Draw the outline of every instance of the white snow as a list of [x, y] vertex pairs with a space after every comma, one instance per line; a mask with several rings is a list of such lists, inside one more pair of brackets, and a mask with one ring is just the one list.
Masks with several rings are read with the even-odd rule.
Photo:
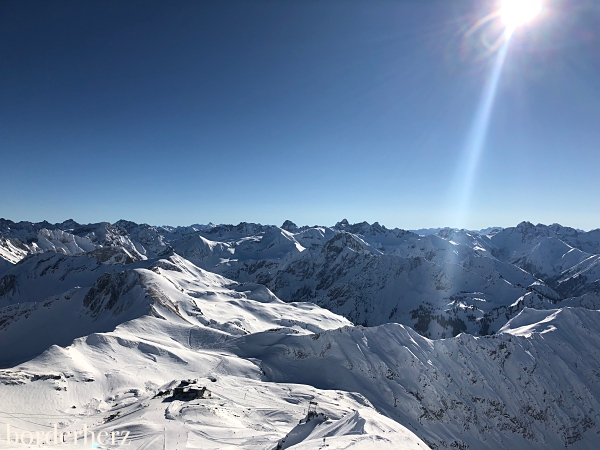
[[[58, 431], [128, 432], [134, 449], [177, 448], [317, 449], [334, 448], [541, 449], [550, 448], [595, 449], [600, 446], [600, 332], [600, 233], [524, 223], [487, 234], [445, 228], [424, 236], [375, 224], [340, 222], [333, 227], [279, 227], [256, 224], [162, 227], [126, 222], [79, 225], [74, 222], [29, 224], [0, 220], [0, 449], [6, 441], [6, 424], [16, 433]], [[211, 391], [211, 397], [185, 401], [163, 394], [188, 378]], [[318, 416], [306, 421], [310, 401], [318, 402]], [[338, 312], [358, 323], [383, 324], [375, 327], [355, 326]], [[483, 337], [465, 334], [488, 331], [497, 334]], [[97, 448], [120, 448], [108, 442]], [[19, 443], [5, 448], [28, 448]]]

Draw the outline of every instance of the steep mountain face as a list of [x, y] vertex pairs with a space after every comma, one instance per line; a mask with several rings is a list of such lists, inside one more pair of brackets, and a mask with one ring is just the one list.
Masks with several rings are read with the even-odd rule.
[[444, 337], [463, 331], [480, 332], [483, 316], [496, 307], [512, 303], [527, 292], [526, 287], [537, 281], [533, 276], [515, 267], [474, 251], [467, 246], [444, 240], [436, 236], [410, 237], [391, 254], [379, 254], [354, 235], [342, 232], [336, 235], [317, 252], [304, 252], [292, 261], [283, 264], [274, 275], [262, 273], [256, 280], [267, 285], [283, 299], [311, 301], [343, 315], [354, 322], [369, 326], [393, 321], [413, 326], [422, 332], [432, 332]]
[[0, 274], [3, 267], [8, 268], [9, 264], [15, 264], [26, 256], [29, 252], [29, 248], [16, 238], [8, 238], [0, 237], [0, 263], [4, 263], [4, 265], [0, 267]]
[[236, 352], [245, 357], [255, 357], [261, 359], [261, 367], [270, 381], [310, 384], [321, 389], [341, 389], [360, 392], [385, 414], [417, 432], [431, 448], [586, 448], [593, 449], [600, 441], [600, 386], [598, 378], [600, 335], [597, 330], [600, 312], [566, 308], [558, 310], [540, 311], [525, 309], [493, 337], [479, 338], [465, 334], [453, 339], [430, 341], [404, 326], [392, 324], [372, 328], [348, 327], [308, 336], [277, 336], [269, 334], [253, 334], [235, 342]]
[[288, 220], [281, 227], [247, 223], [236, 225], [194, 225], [187, 227], [157, 227], [125, 221], [84, 225], [69, 220], [61, 224], [14, 222], [1, 219], [0, 224], [0, 274], [10, 277], [0, 282], [5, 291], [12, 286], [10, 266], [30, 254], [85, 255], [105, 265], [131, 264], [176, 253], [202, 268], [240, 282], [255, 282], [267, 286], [284, 301], [310, 301], [343, 315], [354, 323], [371, 326], [391, 322], [409, 325], [426, 336], [437, 338], [453, 336], [463, 331], [483, 335], [494, 333], [525, 307], [552, 308], [562, 305], [600, 307], [600, 276], [598, 265], [600, 246], [600, 230], [584, 232], [555, 224], [548, 226], [524, 222], [513, 228], [485, 230], [490, 234], [444, 228], [425, 235], [398, 229], [390, 230], [379, 224], [339, 222], [332, 227], [300, 227]]
[[523, 222], [516, 227], [506, 229], [493, 236], [491, 240], [496, 247], [494, 254], [500, 259], [511, 263], [533, 274], [545, 282], [564, 298], [578, 297], [588, 294], [598, 297], [600, 291], [597, 254], [600, 249], [600, 230], [593, 230], [589, 232], [583, 232], [556, 224], [549, 226], [539, 224], [535, 226], [528, 222]]
[[91, 286], [98, 277], [107, 272], [116, 273], [127, 268], [134, 268], [142, 263], [128, 265], [122, 264], [103, 264], [91, 254], [78, 256], [68, 256], [52, 252], [30, 255], [16, 265], [12, 266], [0, 280], [0, 307], [12, 304], [43, 301], [46, 296], [58, 295], [68, 288], [79, 286]]
[[58, 224], [51, 224], [47, 222], [34, 223], [24, 222], [15, 223], [11, 221], [0, 219], [0, 237], [4, 240], [10, 239], [13, 245], [19, 248], [23, 251], [18, 258], [14, 258], [11, 262], [15, 263], [29, 254], [48, 252], [54, 252], [66, 255], [76, 255], [107, 248], [119, 248], [131, 260], [143, 259], [143, 255], [138, 252], [126, 230], [122, 227], [105, 222], [95, 224], [81, 225], [71, 220]]

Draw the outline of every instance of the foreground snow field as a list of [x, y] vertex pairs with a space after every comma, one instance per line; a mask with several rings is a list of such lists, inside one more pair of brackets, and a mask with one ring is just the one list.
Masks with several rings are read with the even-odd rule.
[[[35, 224], [4, 232], [4, 252], [11, 255], [0, 271], [0, 448], [29, 448], [53, 446], [54, 426], [62, 448], [119, 448], [125, 436], [135, 449], [234, 448], [271, 449], [377, 448], [492, 449], [599, 448], [600, 440], [600, 311], [596, 311], [596, 233], [574, 234], [563, 229], [522, 226], [488, 236], [445, 230], [422, 238], [411, 233], [340, 223], [336, 229], [256, 226], [158, 229], [124, 222], [119, 227], [127, 233], [113, 235], [110, 227], [88, 226], [84, 232], [38, 229]], [[393, 321], [395, 317], [413, 317], [399, 302], [396, 315], [374, 327], [357, 326], [340, 315], [311, 303], [282, 301], [258, 280], [285, 293], [290, 286], [315, 286], [344, 305], [358, 292], [365, 317], [382, 318], [389, 298], [404, 296], [410, 306], [422, 305], [418, 331]], [[479, 278], [486, 280], [479, 295], [468, 294], [478, 308], [465, 304], [466, 295], [446, 306], [444, 320], [434, 311], [442, 298], [434, 284], [480, 283]], [[463, 334], [451, 338], [462, 308], [477, 317], [471, 323], [480, 332], [483, 318], [496, 333], [488, 336]], [[175, 389], [189, 380], [211, 395], [188, 398], [175, 395]], [[199, 267], [191, 259], [222, 273], [236, 274], [236, 281]], [[436, 247], [416, 257], [423, 238]], [[307, 415], [310, 402], [317, 402], [315, 415]], [[444, 334], [449, 338], [432, 340], [424, 336]], [[487, 302], [506, 306], [484, 309]], [[579, 297], [565, 297], [566, 292], [578, 293]], [[88, 442], [83, 443], [83, 429], [87, 430]], [[189, 239], [200, 246], [182, 245]], [[212, 232], [213, 241], [201, 236]], [[371, 289], [377, 285], [386, 296]]]
[[[306, 414], [309, 401], [317, 401], [319, 411], [330, 417], [296, 443], [295, 448], [320, 448], [324, 436], [330, 448], [364, 447], [401, 444], [406, 448], [427, 448], [422, 441], [400, 424], [381, 415], [359, 394], [335, 390], [319, 390], [307, 385], [268, 382], [257, 359], [243, 358], [221, 348], [224, 343], [258, 332], [279, 334], [307, 335], [350, 324], [346, 320], [312, 304], [284, 304], [263, 286], [238, 284], [197, 268], [178, 256], [150, 263], [151, 269], [136, 269], [116, 275], [103, 275], [89, 292], [94, 292], [93, 301], [87, 303], [83, 295], [59, 295], [43, 309], [30, 308], [20, 317], [21, 308], [10, 309], [15, 315], [3, 325], [2, 354], [14, 356], [40, 348], [51, 338], [72, 339], [86, 327], [106, 328], [120, 318], [128, 319], [111, 332], [90, 334], [65, 347], [54, 345], [37, 357], [20, 365], [0, 370], [1, 413], [4, 423], [9, 424], [13, 446], [16, 432], [29, 440], [28, 430], [35, 435], [52, 429], [53, 425], [72, 443], [74, 430], [81, 433], [85, 426], [96, 433], [107, 431], [104, 448], [119, 447], [119, 438], [113, 446], [110, 437], [112, 432], [129, 433], [128, 439], [139, 448], [274, 448]], [[189, 401], [169, 400], [157, 395], [170, 382], [194, 378], [212, 392], [211, 398]]]

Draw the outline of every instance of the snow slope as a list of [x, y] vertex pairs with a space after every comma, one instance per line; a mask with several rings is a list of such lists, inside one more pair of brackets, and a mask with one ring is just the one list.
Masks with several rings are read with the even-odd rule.
[[[581, 448], [596, 449], [600, 443], [600, 383], [599, 379], [600, 337], [598, 330], [600, 311], [567, 308], [549, 311], [525, 310], [507, 324], [497, 336], [479, 338], [464, 334], [452, 339], [430, 341], [402, 325], [390, 324], [372, 328], [350, 327], [324, 332], [314, 336], [278, 336], [266, 334], [254, 334], [234, 341], [239, 355], [259, 359], [268, 379], [277, 382], [305, 383], [323, 389], [333, 388], [359, 392], [382, 412], [413, 430], [433, 448]], [[222, 344], [226, 349], [232, 342]]]
[[[273, 449], [305, 413], [309, 401], [318, 401], [320, 411], [330, 416], [327, 440], [331, 448], [366, 448], [373, 443], [401, 444], [409, 449], [427, 448], [423, 442], [403, 426], [384, 417], [372, 407], [365, 407], [359, 395], [338, 390], [322, 391], [306, 385], [266, 383], [260, 368], [253, 359], [241, 358], [218, 347], [224, 343], [256, 332], [278, 334], [307, 335], [350, 324], [347, 320], [311, 304], [286, 304], [261, 285], [236, 283], [198, 268], [178, 255], [150, 262], [147, 268], [135, 268], [116, 273], [103, 272], [91, 287], [81, 287], [56, 299], [49, 304], [32, 303], [28, 314], [12, 314], [22, 303], [14, 303], [0, 310], [8, 320], [1, 332], [0, 355], [29, 353], [32, 342], [48, 346], [51, 338], [62, 332], [63, 339], [88, 331], [69, 345], [53, 345], [34, 359], [0, 370], [0, 421], [18, 433], [52, 431], [53, 424], [72, 443], [75, 430], [81, 435], [85, 427], [97, 433], [104, 431], [102, 448], [119, 448], [119, 438], [113, 446], [109, 437], [112, 432], [126, 433], [135, 448], [228, 448]], [[210, 389], [211, 398], [189, 401], [171, 400], [160, 393], [184, 380], [193, 378]], [[296, 448], [315, 448], [314, 436], [307, 436]], [[367, 424], [361, 428], [347, 426], [345, 416]], [[47, 273], [31, 280], [40, 288], [46, 285]], [[0, 442], [6, 443], [5, 427], [0, 432]], [[70, 259], [83, 259], [87, 257], [64, 257], [63, 265]], [[26, 448], [13, 442], [12, 448]], [[64, 448], [82, 448], [73, 444]]]
[[4, 278], [13, 281], [0, 292], [0, 305], [8, 305], [0, 310], [0, 329], [3, 333], [0, 343], [0, 367], [43, 351], [51, 344], [66, 345], [76, 338], [94, 332], [110, 331], [121, 323], [148, 314], [163, 318], [167, 312], [178, 320], [194, 326], [204, 326], [234, 335], [238, 335], [284, 326], [313, 331], [348, 325], [348, 321], [312, 304], [284, 304], [263, 286], [254, 284], [240, 284], [203, 270], [177, 255], [164, 259], [142, 261], [132, 265], [105, 265], [85, 256], [78, 257], [57, 255], [34, 255], [13, 268]]

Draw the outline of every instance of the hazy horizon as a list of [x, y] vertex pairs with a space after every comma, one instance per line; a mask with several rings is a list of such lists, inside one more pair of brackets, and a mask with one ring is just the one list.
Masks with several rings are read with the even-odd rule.
[[[81, 225], [85, 225], [106, 222], [113, 224], [121, 220], [134, 222], [138, 224], [145, 224], [156, 227], [161, 227], [165, 226], [174, 227], [185, 227], [197, 225], [207, 225], [211, 224], [216, 226], [225, 225], [238, 225], [242, 223], [253, 223], [263, 225], [269, 225], [282, 226], [285, 221], [289, 220], [299, 227], [305, 227], [320, 226], [331, 227], [344, 220], [348, 220], [349, 224], [354, 224], [366, 222], [372, 225], [376, 222], [388, 229], [393, 229], [395, 228], [412, 231], [427, 230], [434, 230], [447, 228], [452, 229], [459, 229], [461, 228], [442, 225], [443, 226], [426, 226], [410, 227], [394, 225], [394, 226], [378, 221], [356, 220], [357, 221], [350, 220], [344, 217], [333, 222], [329, 223], [318, 223], [320, 222], [308, 223], [298, 222], [291, 219], [285, 219], [279, 222], [266, 222], [242, 220], [231, 222], [222, 222], [209, 220], [192, 222], [183, 224], [179, 223], [151, 223], [143, 221], [136, 221], [126, 218], [120, 218], [116, 220], [107, 220], [81, 221], [71, 218], [55, 221], [45, 219], [32, 221], [30, 220], [16, 220], [6, 217], [0, 217], [0, 219], [10, 220], [16, 223], [25, 222], [39, 223], [45, 221], [53, 225], [63, 223], [72, 220]], [[462, 228], [469, 231], [477, 231], [496, 228], [506, 228], [515, 227], [521, 223], [528, 222], [536, 226], [540, 225], [549, 226], [556, 224], [585, 232], [592, 231], [600, 228], [596, 228], [584, 229], [566, 224], [562, 224], [557, 222], [545, 223], [528, 220], [523, 220], [517, 223], [510, 224], [506, 226], [496, 225], [491, 225], [474, 228]]]

